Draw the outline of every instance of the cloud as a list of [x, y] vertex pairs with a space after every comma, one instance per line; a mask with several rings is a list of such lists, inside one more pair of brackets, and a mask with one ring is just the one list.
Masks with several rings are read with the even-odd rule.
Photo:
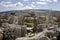
[[53, 2], [53, 0], [45, 0], [48, 2]]
[[[24, 7], [24, 4], [20, 2], [14, 3], [14, 4], [11, 2], [6, 2], [2, 1], [0, 4], [0, 6], [4, 7], [4, 10], [17, 10], [28, 9], [32, 9], [32, 7], [35, 7], [31, 4], [30, 6], [26, 5]], [[1, 8], [1, 10], [2, 10], [2, 9]]]
[[32, 7], [36, 7], [35, 4], [35, 2], [33, 2], [29, 5]]
[[31, 4], [31, 7], [37, 7], [35, 5]]
[[[1, 3], [0, 1], [0, 5], [6, 7], [11, 7], [9, 8], [14, 7], [23, 7], [25, 5], [23, 3], [19, 2], [13, 4], [12, 2], [6, 1], [8, 2], [3, 1]], [[56, 0], [39, 0], [41, 1], [32, 2], [32, 3], [27, 5], [27, 6], [30, 5], [32, 7], [37, 7], [34, 5], [38, 4], [39, 6], [39, 4], [44, 5], [48, 4], [48, 2], [53, 2], [51, 1], [56, 2], [58, 1]], [[27, 1], [29, 0], [25, 0], [23, 1]]]
[[8, 7], [17, 7], [15, 6], [19, 7], [17, 6], [22, 6], [24, 5], [20, 2], [18, 2], [14, 4], [11, 2], [6, 2], [2, 1], [0, 4], [1, 6]]
[[53, 0], [54, 2], [58, 2], [58, 0]]
[[[33, 1], [27, 4], [26, 3], [24, 4], [21, 2], [12, 3], [11, 1], [1, 1], [0, 3], [0, 10], [16, 10], [27, 9], [35, 9], [39, 7], [37, 6], [43, 5], [47, 5], [50, 1], [50, 3], [54, 2], [52, 3], [57, 2], [59, 1], [57, 0], [40, 0], [38, 1]], [[25, 1], [30, 1], [28, 0], [22, 0]], [[5, 7], [3, 9], [1, 7]]]
[[38, 4], [45, 5], [49, 3], [59, 2], [58, 1], [58, 0], [38, 0], [40, 1], [33, 2], [31, 3], [36, 5], [37, 4], [40, 5]]
[[47, 1], [45, 0], [39, 0], [42, 1]]
[[47, 2], [35, 2], [38, 4], [42, 4], [43, 5], [47, 4]]
[[47, 2], [57, 2], [59, 0], [40, 0], [38, 1]]
[[22, 0], [25, 1], [30, 1], [28, 0]]
[[[2, 11], [6, 10], [4, 11], [9, 10], [18, 10], [23, 9], [23, 5], [24, 7], [23, 3], [19, 2], [15, 3], [2, 1], [1, 3], [0, 1], [0, 8], [1, 10], [0, 11], [4, 10]], [[4, 9], [2, 9], [3, 6]], [[1, 6], [2, 6], [2, 7], [1, 8]]]
[[18, 2], [14, 5], [19, 6], [23, 6], [23, 3], [19, 2]]
[[32, 9], [32, 7], [31, 6], [27, 6], [23, 9]]
[[1, 1], [0, 4], [11, 4], [11, 2], [9, 2]]

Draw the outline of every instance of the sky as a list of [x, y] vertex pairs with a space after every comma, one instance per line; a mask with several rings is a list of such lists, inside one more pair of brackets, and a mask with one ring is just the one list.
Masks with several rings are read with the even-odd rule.
[[56, 10], [60, 11], [60, 0], [0, 0], [0, 12], [4, 11], [17, 10], [32, 9], [47, 9], [52, 10]]

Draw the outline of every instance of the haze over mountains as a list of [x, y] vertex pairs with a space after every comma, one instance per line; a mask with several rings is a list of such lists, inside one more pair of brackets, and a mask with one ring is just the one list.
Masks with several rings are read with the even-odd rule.
[[8, 11], [0, 12], [0, 14], [4, 14], [5, 13], [9, 14], [12, 13], [21, 14], [22, 12], [26, 12], [26, 13], [30, 12], [34, 12], [40, 15], [42, 14], [45, 15], [45, 14], [50, 12], [51, 13], [55, 15], [60, 13], [60, 11], [51, 10], [39, 9], [28, 9], [24, 10], [16, 10]]

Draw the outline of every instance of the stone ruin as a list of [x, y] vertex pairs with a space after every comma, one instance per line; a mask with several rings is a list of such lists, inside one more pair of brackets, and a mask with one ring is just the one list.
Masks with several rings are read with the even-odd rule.
[[[13, 24], [3, 23], [2, 25], [3, 29], [0, 30], [0, 35], [3, 35], [1, 36], [0, 37], [0, 38], [3, 37], [2, 39], [5, 40], [4, 38], [8, 38], [6, 39], [8, 40], [9, 37], [9, 40], [10, 40], [20, 37], [25, 37], [25, 36], [27, 32], [26, 27], [28, 26], [24, 25], [17, 25]], [[13, 38], [10, 38], [11, 37]]]
[[[4, 34], [5, 31], [8, 32], [8, 34], [10, 34], [10, 36], [13, 35], [14, 37], [13, 38], [14, 40], [57, 40], [57, 37], [59, 34], [58, 34], [60, 32], [58, 27], [58, 25], [53, 25], [49, 27], [46, 27], [46, 25], [45, 24], [40, 24], [38, 25], [39, 29], [38, 30], [37, 29], [38, 33], [35, 34], [35, 36], [32, 36], [32, 37], [28, 37], [26, 35], [27, 34], [27, 26], [26, 25], [15, 25], [15, 24], [8, 24], [8, 23], [4, 23], [2, 25], [3, 28], [1, 28], [0, 33], [1, 36], [0, 36], [1, 40], [2, 40], [4, 35], [1, 34]], [[42, 29], [42, 31], [38, 31], [39, 29]], [[12, 38], [9, 39], [12, 40]], [[7, 33], [5, 35], [7, 35]], [[9, 32], [8, 31], [9, 31]], [[15, 38], [15, 39], [14, 39]]]
[[3, 33], [2, 29], [0, 29], [0, 40], [4, 39], [3, 38], [2, 32]]
[[[35, 34], [35, 35], [31, 37], [30, 38], [27, 34], [27, 26], [25, 25], [23, 23], [24, 21], [20, 24], [22, 24], [24, 25], [18, 25], [18, 23], [14, 22], [17, 20], [14, 19], [15, 20], [12, 24], [10, 23], [11, 24], [7, 23], [2, 23], [2, 27], [0, 31], [0, 40], [57, 40], [57, 36], [58, 36], [60, 31], [58, 25], [52, 25], [40, 24], [37, 25], [37, 21], [36, 23], [37, 20], [36, 19], [34, 20], [36, 29], [34, 29], [38, 32], [36, 33]], [[12, 20], [13, 22], [13, 18]], [[16, 19], [17, 19], [17, 18], [16, 17]], [[10, 20], [10, 22], [11, 22], [11, 21]], [[26, 35], [27, 35], [27, 36], [26, 37]]]

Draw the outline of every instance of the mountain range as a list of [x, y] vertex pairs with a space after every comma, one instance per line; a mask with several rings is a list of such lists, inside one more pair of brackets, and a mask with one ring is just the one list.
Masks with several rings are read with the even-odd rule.
[[18, 10], [6, 11], [0, 12], [0, 14], [4, 14], [7, 13], [8, 14], [13, 13], [20, 14], [25, 12], [28, 13], [30, 12], [34, 12], [39, 15], [45, 15], [47, 13], [52, 13], [54, 15], [60, 14], [60, 11], [53, 10], [41, 9], [27, 9], [25, 10]]

